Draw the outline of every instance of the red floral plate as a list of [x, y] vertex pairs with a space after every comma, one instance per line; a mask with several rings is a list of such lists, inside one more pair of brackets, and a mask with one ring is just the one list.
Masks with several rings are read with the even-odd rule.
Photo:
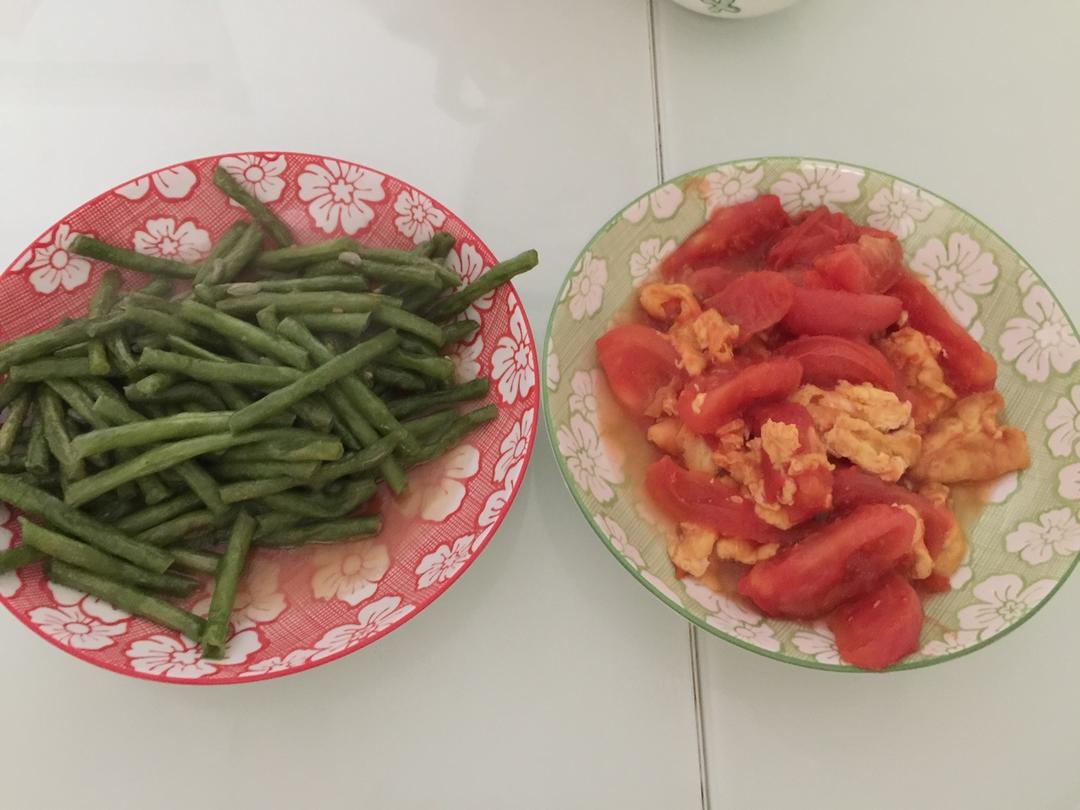
[[[399, 500], [383, 497], [384, 528], [377, 538], [294, 550], [258, 550], [239, 588], [225, 660], [202, 660], [195, 642], [118, 610], [97, 599], [47, 582], [39, 565], [0, 575], [0, 602], [37, 634], [74, 656], [116, 672], [152, 680], [204, 684], [242, 683], [289, 674], [337, 659], [378, 639], [421, 611], [453, 583], [483, 549], [513, 502], [533, 447], [538, 406], [536, 347], [517, 293], [507, 285], [477, 301], [467, 315], [483, 324], [472, 341], [457, 348], [454, 358], [460, 381], [488, 374], [493, 383], [489, 400], [498, 405], [500, 415], [441, 459], [411, 472], [409, 492]], [[113, 188], [63, 217], [23, 252], [0, 276], [0, 341], [50, 326], [64, 316], [83, 314], [103, 264], [70, 254], [67, 249], [76, 234], [88, 234], [147, 254], [197, 261], [232, 222], [247, 215], [213, 186], [211, 176], [218, 162], [288, 225], [300, 244], [346, 234], [377, 246], [410, 247], [445, 229], [458, 239], [449, 261], [466, 280], [476, 279], [496, 258], [470, 228], [437, 201], [397, 178], [354, 163], [309, 154], [256, 152], [209, 157], [169, 166]], [[0, 550], [18, 542], [16, 513], [0, 503]], [[185, 606], [198, 613], [207, 609], [209, 589], [193, 596]], [[147, 278], [125, 272], [128, 286], [142, 286]]]

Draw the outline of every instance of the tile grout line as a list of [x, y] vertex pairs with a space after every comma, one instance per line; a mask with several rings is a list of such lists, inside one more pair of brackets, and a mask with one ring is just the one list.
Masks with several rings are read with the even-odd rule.
[[[703, 698], [701, 683], [697, 628], [691, 623], [688, 628], [692, 692], [694, 707], [699, 776], [699, 785], [702, 810], [710, 810], [711, 806], [707, 764]], [[660, 101], [658, 60], [656, 34], [656, 0], [647, 0], [648, 20], [648, 33], [654, 131], [656, 148], [657, 183], [662, 184], [666, 178], [663, 151], [663, 134]]]

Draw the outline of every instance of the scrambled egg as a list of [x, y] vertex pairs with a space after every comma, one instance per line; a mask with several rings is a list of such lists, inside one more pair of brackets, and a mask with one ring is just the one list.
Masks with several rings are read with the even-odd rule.
[[893, 366], [899, 371], [901, 378], [913, 396], [913, 417], [916, 424], [920, 427], [930, 423], [951, 406], [958, 396], [945, 381], [944, 374], [938, 360], [943, 348], [935, 339], [910, 327], [905, 327], [894, 332], [879, 342], [878, 347]]
[[910, 404], [900, 400], [891, 392], [876, 388], [868, 383], [857, 385], [841, 381], [834, 390], [825, 390], [813, 385], [803, 385], [790, 399], [806, 407], [830, 454], [848, 459], [861, 468], [891, 482], [897, 481], [919, 458], [922, 441], [914, 426]]
[[762, 560], [768, 559], [776, 555], [779, 549], [779, 543], [759, 544], [749, 540], [733, 538], [718, 538], [714, 546], [714, 551], [718, 559], [724, 561], [733, 561], [750, 565]]
[[[968, 547], [966, 537], [958, 522], [954, 521], [952, 528], [945, 538], [942, 547], [934, 560], [933, 573], [949, 578], [956, 572], [966, 555]], [[928, 482], [919, 489], [919, 493], [936, 505], [946, 508], [951, 508], [948, 502], [950, 490], [946, 485], [935, 482]]]
[[925, 544], [925, 524], [918, 512], [912, 506], [906, 505], [894, 504], [892, 505], [906, 512], [915, 520], [915, 528], [912, 545], [912, 561], [908, 573], [911, 579], [919, 580], [927, 578], [934, 570], [934, 562]]
[[639, 301], [643, 309], [652, 317], [660, 321], [682, 323], [697, 317], [702, 311], [700, 305], [687, 285], [681, 284], [651, 283], [643, 286], [639, 293]]
[[709, 559], [717, 539], [717, 533], [711, 529], [694, 523], [681, 522], [674, 533], [669, 535], [667, 548], [670, 559], [680, 569], [695, 577], [703, 575], [709, 565]]
[[735, 341], [739, 334], [738, 326], [728, 322], [716, 311], [711, 309], [703, 311], [689, 287], [683, 284], [652, 283], [642, 287], [639, 296], [639, 301], [647, 313], [658, 320], [674, 323], [667, 334], [680, 357], [680, 365], [691, 376], [699, 376], [710, 363], [726, 363], [732, 360]]
[[998, 418], [1004, 407], [1003, 399], [997, 390], [970, 395], [958, 401], [952, 409], [937, 419], [925, 433], [922, 456], [912, 470], [913, 477], [926, 481], [950, 483], [991, 480], [1008, 472], [1026, 468], [1030, 462], [1025, 434], [1016, 428], [1000, 425]]
[[647, 439], [665, 452], [673, 456], [682, 458], [685, 466], [689, 469], [707, 473], [715, 476], [718, 469], [713, 457], [713, 450], [701, 436], [688, 429], [676, 418], [658, 420], [648, 430]]

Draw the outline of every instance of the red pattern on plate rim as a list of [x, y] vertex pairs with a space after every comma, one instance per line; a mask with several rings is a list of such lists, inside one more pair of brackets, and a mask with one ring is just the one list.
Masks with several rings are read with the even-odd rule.
[[[497, 530], [521, 485], [535, 441], [539, 390], [538, 365], [533, 336], [516, 291], [504, 284], [489, 307], [469, 314], [482, 318], [472, 351], [461, 353], [464, 364], [495, 376], [487, 401], [499, 404], [499, 417], [469, 437], [445, 458], [412, 473], [414, 495], [397, 504], [384, 497], [384, 532], [370, 540], [290, 551], [259, 550], [241, 588], [226, 662], [203, 662], [190, 642], [143, 619], [129, 617], [92, 598], [46, 584], [40, 564], [0, 576], [0, 601], [26, 626], [65, 652], [108, 670], [153, 681], [194, 684], [234, 684], [279, 677], [333, 661], [370, 644], [421, 612], [464, 573]], [[89, 273], [62, 248], [74, 233], [88, 233], [128, 248], [153, 243], [163, 252], [204, 250], [233, 222], [246, 216], [212, 185], [211, 176], [221, 158], [250, 158], [252, 164], [269, 166], [281, 182], [262, 183], [257, 190], [302, 243], [348, 234], [374, 245], [402, 247], [421, 241], [429, 228], [448, 231], [479, 254], [486, 269], [497, 260], [475, 233], [441, 203], [396, 177], [359, 164], [318, 155], [289, 152], [237, 152], [184, 161], [119, 184], [72, 211], [46, 230], [0, 276], [0, 340], [6, 340], [84, 312], [103, 264], [89, 261]], [[0, 504], [0, 549], [18, 541], [15, 513]], [[147, 278], [124, 270], [125, 286], [140, 287]], [[188, 600], [189, 609], [206, 598], [208, 587]]]

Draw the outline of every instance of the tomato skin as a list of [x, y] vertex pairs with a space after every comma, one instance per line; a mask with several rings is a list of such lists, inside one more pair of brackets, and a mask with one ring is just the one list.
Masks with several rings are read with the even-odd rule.
[[782, 399], [797, 389], [802, 379], [802, 369], [798, 361], [788, 358], [773, 358], [757, 362], [732, 372], [722, 372], [712, 377], [693, 381], [683, 389], [678, 402], [679, 416], [687, 427], [700, 434], [711, 434], [754, 402]]
[[789, 221], [777, 196], [768, 194], [737, 205], [718, 209], [705, 223], [683, 241], [659, 266], [662, 277], [669, 279], [680, 276], [684, 271], [706, 266], [730, 256], [761, 247], [788, 225]]
[[719, 264], [693, 270], [686, 277], [685, 282], [698, 300], [703, 302], [719, 293], [740, 274], [740, 271], [727, 264]]
[[951, 589], [951, 584], [949, 578], [941, 574], [935, 573], [931, 573], [929, 576], [915, 583], [917, 589], [932, 594], [949, 592]]
[[841, 245], [816, 259], [812, 267], [829, 287], [858, 293], [879, 293], [888, 290], [902, 274], [901, 249], [895, 238], [882, 238], [863, 235], [854, 243]]
[[647, 467], [645, 482], [647, 492], [655, 504], [670, 518], [677, 521], [697, 523], [708, 527], [725, 536], [750, 540], [760, 543], [783, 542], [784, 532], [757, 518], [752, 500], [740, 496], [738, 488], [701, 472], [685, 470], [669, 456], [665, 456]]
[[825, 387], [830, 386], [841, 380], [857, 384], [868, 382], [879, 388], [896, 391], [897, 381], [895, 371], [881, 352], [869, 344], [851, 339], [828, 335], [801, 336], [782, 346], [779, 354], [796, 359], [803, 365], [803, 382]]
[[854, 466], [839, 468], [833, 472], [833, 501], [835, 509], [844, 510], [867, 504], [898, 504], [910, 506], [916, 510], [924, 522], [925, 528], [924, 542], [930, 555], [935, 558], [941, 550], [948, 535], [955, 526], [955, 517], [948, 509], [933, 503], [929, 499], [898, 484], [887, 482]]
[[612, 328], [596, 341], [597, 356], [613, 394], [625, 408], [638, 415], [643, 414], [656, 396], [660, 389], [677, 381], [682, 376], [677, 364], [678, 356], [674, 348], [659, 331], [640, 324], [631, 324]]
[[900, 299], [908, 315], [908, 323], [914, 328], [931, 336], [939, 342], [944, 350], [939, 360], [951, 385], [960, 395], [993, 389], [996, 381], [996, 361], [957, 323], [929, 289], [910, 273], [905, 273], [891, 288], [890, 293]]
[[820, 207], [809, 212], [790, 228], [784, 231], [766, 256], [766, 267], [777, 270], [804, 264], [809, 264], [817, 257], [840, 245], [855, 241], [858, 237], [859, 230], [843, 213], [831, 213], [827, 207]]
[[921, 601], [918, 594], [906, 578], [898, 574], [893, 574], [885, 579], [876, 589], [838, 608], [828, 620], [828, 627], [833, 632], [840, 657], [846, 662], [862, 669], [881, 670], [893, 664], [918, 649], [919, 636], [924, 618]]
[[[797, 473], [793, 476], [796, 486], [793, 503], [783, 506], [784, 513], [793, 524], [798, 524], [832, 507], [833, 472], [825, 467], [814, 467]], [[755, 406], [748, 412], [747, 419], [752, 432], [759, 434], [763, 425], [769, 421], [793, 425], [798, 429], [799, 439], [798, 453], [809, 452], [811, 447], [821, 443], [815, 441], [816, 431], [811, 416], [805, 407], [797, 403], [780, 401]], [[775, 502], [784, 481], [782, 473], [763, 453], [763, 476], [765, 495], [771, 501]]]
[[738, 590], [769, 616], [812, 619], [825, 615], [842, 603], [867, 593], [887, 574], [910, 563], [915, 520], [899, 508], [881, 504], [859, 506], [849, 514], [830, 523], [770, 559], [755, 564], [739, 581]]
[[717, 294], [705, 303], [715, 309], [728, 321], [741, 327], [739, 337], [743, 340], [780, 322], [787, 313], [793, 302], [795, 289], [789, 280], [779, 273], [771, 271], [758, 271], [740, 276], [729, 283]]
[[804, 287], [796, 289], [792, 305], [782, 322], [789, 331], [796, 335], [832, 335], [849, 337], [864, 336], [886, 329], [897, 321], [903, 309], [902, 301], [892, 296], [825, 289], [812, 289]]

